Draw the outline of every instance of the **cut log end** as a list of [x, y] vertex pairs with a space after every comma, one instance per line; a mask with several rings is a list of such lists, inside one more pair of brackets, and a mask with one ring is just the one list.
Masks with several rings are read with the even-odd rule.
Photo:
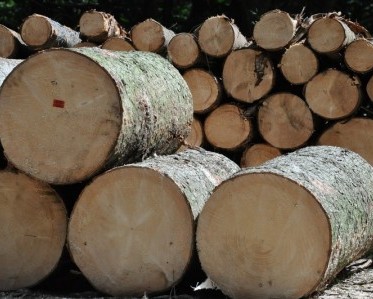
[[312, 78], [305, 87], [305, 98], [311, 110], [316, 114], [326, 119], [339, 119], [347, 117], [355, 112], [358, 108], [361, 102], [360, 87], [360, 82], [357, 76], [351, 76], [346, 73], [333, 69], [328, 69]]
[[273, 87], [275, 79], [275, 75], [272, 63], [268, 56], [263, 52], [251, 49], [240, 49], [229, 54], [225, 61], [223, 68], [223, 81], [224, 87], [228, 94], [240, 101], [250, 103], [254, 102], [258, 100], [269, 93]]
[[189, 33], [179, 33], [174, 36], [171, 40], [167, 48], [168, 56], [172, 63], [178, 68], [183, 69], [191, 67], [197, 63], [200, 58], [201, 51], [194, 35]]
[[69, 225], [68, 242], [73, 259], [87, 279], [98, 289], [106, 293], [117, 296], [132, 295], [141, 295], [161, 291], [170, 287], [180, 279], [185, 271], [192, 256], [194, 235], [193, 228], [193, 215], [184, 195], [171, 179], [151, 169], [133, 166], [114, 170], [96, 178], [82, 193], [73, 211]]
[[236, 105], [230, 104], [225, 104], [220, 106], [209, 114], [206, 119], [204, 125], [204, 130], [207, 141], [216, 148], [226, 150], [234, 151], [246, 145], [250, 141], [253, 136], [253, 128], [250, 119], [244, 116], [244, 111]]
[[17, 40], [8, 28], [2, 25], [0, 25], [0, 57], [7, 58], [11, 58], [15, 56], [17, 54], [19, 41]]
[[278, 149], [268, 144], [262, 143], [258, 143], [249, 147], [245, 150], [244, 151], [241, 157], [240, 166], [243, 168], [249, 167], [258, 166], [269, 160], [281, 155], [281, 151]]
[[314, 126], [312, 114], [310, 110], [304, 101], [296, 95], [289, 93], [278, 93], [270, 96], [265, 100], [259, 109], [258, 114], [258, 127], [260, 133], [266, 142], [280, 149], [292, 149], [297, 148], [305, 144], [314, 132]]
[[179, 152], [180, 151], [186, 150], [189, 146], [193, 148], [195, 147], [199, 147], [203, 145], [205, 137], [204, 136], [203, 126], [200, 120], [195, 117], [194, 116], [191, 131], [187, 138], [185, 140], [185, 145], [183, 145], [179, 148]]
[[[216, 189], [205, 206], [199, 218], [197, 233], [197, 245], [202, 266], [212, 281], [216, 282], [222, 291], [233, 298], [299, 298], [314, 289], [321, 279], [327, 267], [331, 243], [331, 234], [328, 219], [320, 205], [310, 193], [298, 184], [289, 180], [273, 174], [258, 174], [244, 175], [227, 180]], [[222, 225], [222, 220], [232, 219], [234, 214], [234, 221], [230, 221], [228, 225]]]
[[344, 59], [347, 66], [353, 71], [359, 73], [364, 73], [368, 72], [373, 69], [373, 42], [365, 39], [357, 39], [348, 45], [345, 50], [344, 55]]
[[293, 38], [295, 34], [296, 30], [297, 21], [290, 17], [288, 13], [278, 10], [274, 10], [266, 13], [262, 15], [259, 21], [255, 24], [253, 32], [253, 37], [257, 45], [266, 50], [271, 51], [278, 50], [283, 48], [288, 45]]
[[372, 103], [373, 101], [373, 76], [371, 76], [366, 85], [366, 91], [369, 98]]
[[14, 290], [33, 286], [48, 276], [57, 266], [65, 244], [67, 221], [66, 209], [62, 201], [51, 187], [38, 181], [32, 179], [23, 174], [6, 171], [0, 171], [0, 233], [2, 244], [0, 251], [0, 290]]
[[52, 27], [47, 18], [41, 15], [33, 14], [26, 19], [22, 24], [20, 31], [21, 36], [23, 41], [29, 46], [33, 48], [38, 48], [43, 46], [48, 43], [49, 40], [53, 34]]
[[120, 37], [112, 37], [108, 39], [103, 43], [101, 48], [104, 49], [116, 51], [134, 51], [135, 49], [131, 42], [128, 40], [124, 38]]

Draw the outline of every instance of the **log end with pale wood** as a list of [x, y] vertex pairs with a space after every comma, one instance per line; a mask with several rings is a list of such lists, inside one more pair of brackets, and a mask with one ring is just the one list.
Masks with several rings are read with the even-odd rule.
[[345, 118], [351, 115], [359, 108], [361, 101], [361, 93], [360, 88], [361, 84], [359, 78], [355, 75], [350, 75], [344, 72], [334, 69], [328, 69], [313, 77], [305, 86], [305, 98], [311, 110], [316, 114], [326, 119], [338, 119]]
[[348, 68], [355, 72], [360, 73], [366, 73], [373, 69], [373, 41], [362, 38], [358, 38], [349, 44], [346, 48], [344, 52], [344, 60]]
[[253, 38], [258, 46], [266, 50], [271, 51], [279, 50], [287, 46], [291, 41], [295, 35], [298, 21], [294, 19], [286, 12], [278, 10], [272, 10], [262, 15], [257, 23], [255, 23], [253, 31]]
[[276, 158], [258, 167], [246, 168], [226, 180], [215, 189], [200, 214], [196, 234], [198, 252], [202, 267], [210, 279], [227, 295], [233, 298], [302, 298], [326, 287], [344, 267], [368, 252], [371, 247], [371, 238], [373, 231], [373, 217], [371, 211], [373, 200], [373, 167], [356, 153], [338, 147], [312, 146]]
[[269, 57], [265, 52], [248, 48], [244, 49], [236, 50], [229, 54], [224, 63], [222, 76], [223, 78], [223, 85], [228, 95], [239, 101], [246, 103], [252, 103], [267, 95], [272, 89], [275, 83], [275, 73], [272, 62]]
[[0, 135], [5, 154], [13, 165], [32, 176], [54, 184], [65, 184], [83, 181], [107, 167], [141, 160], [153, 154], [167, 154], [175, 152], [189, 133], [193, 115], [192, 97], [186, 83], [176, 68], [165, 59], [153, 53], [132, 51], [131, 52], [109, 51], [95, 48], [52, 49], [36, 54], [15, 68], [3, 84], [0, 94]]
[[116, 51], [134, 51], [135, 49], [130, 40], [126, 38], [122, 37], [110, 37], [102, 44], [101, 48], [104, 49]]
[[282, 92], [284, 93], [276, 93], [269, 96], [265, 99], [259, 109], [257, 118], [258, 122], [258, 129], [261, 135], [267, 143], [280, 149], [294, 149], [303, 146], [310, 138], [314, 131], [314, 125], [312, 113], [303, 99], [292, 93]]
[[0, 25], [0, 57], [5, 58], [15, 58], [19, 52], [20, 52], [21, 48], [25, 46], [22, 42], [20, 35], [18, 33], [3, 25]]
[[174, 155], [160, 156], [139, 163], [116, 168], [97, 177], [84, 189], [75, 205], [69, 222], [68, 243], [71, 256], [81, 271], [97, 290], [116, 296], [142, 295], [167, 290], [180, 280], [190, 264], [194, 249], [194, 240], [195, 221], [212, 191], [220, 182], [240, 169], [236, 164], [222, 155], [204, 150], [189, 150]]
[[241, 168], [251, 167], [258, 166], [272, 159], [281, 155], [281, 151], [277, 148], [265, 143], [256, 143], [246, 148], [243, 152], [241, 157], [240, 164]]
[[188, 135], [183, 144], [178, 150], [179, 151], [185, 150], [189, 148], [201, 147], [204, 145], [205, 141], [205, 137], [202, 123], [197, 117], [193, 117], [193, 120], [190, 134]]
[[52, 273], [59, 261], [65, 244], [67, 223], [67, 213], [64, 204], [55, 191], [48, 185], [15, 171], [3, 170], [0, 174], [0, 235], [1, 239], [0, 254], [0, 290], [14, 290], [34, 286]]
[[177, 68], [184, 69], [191, 67], [201, 60], [201, 52], [196, 38], [194, 34], [188, 33], [178, 33], [171, 39], [168, 45], [167, 50], [168, 57], [170, 60]]

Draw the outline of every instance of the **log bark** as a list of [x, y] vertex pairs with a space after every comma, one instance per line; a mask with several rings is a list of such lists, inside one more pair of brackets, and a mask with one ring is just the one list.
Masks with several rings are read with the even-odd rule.
[[108, 13], [93, 9], [84, 12], [81, 16], [79, 20], [79, 25], [80, 37], [84, 40], [93, 42], [97, 43], [101, 43], [105, 42], [108, 38], [115, 37], [123, 37], [126, 33], [122, 27], [117, 21], [114, 16]]
[[346, 48], [344, 52], [344, 59], [346, 66], [354, 72], [359, 73], [367, 73], [373, 69], [373, 41], [363, 38], [358, 38], [349, 44]]
[[25, 19], [21, 24], [20, 33], [22, 39], [31, 49], [38, 50], [47, 49], [53, 47], [72, 47], [77, 44], [81, 42], [78, 32], [51, 19], [45, 16], [38, 14], [32, 14]]
[[206, 118], [204, 124], [204, 132], [208, 143], [216, 149], [231, 151], [239, 150], [247, 145], [254, 136], [254, 128], [251, 119], [245, 116], [245, 110], [234, 104], [223, 104], [211, 112]]
[[68, 245], [73, 259], [82, 272], [95, 288], [105, 293], [117, 296], [140, 295], [163, 291], [172, 287], [182, 278], [189, 265], [194, 249], [194, 231], [195, 221], [213, 189], [222, 181], [240, 169], [237, 165], [223, 155], [203, 150], [194, 150], [190, 149], [173, 155], [160, 156], [138, 163], [116, 168], [97, 177], [82, 192], [75, 206], [70, 219], [68, 234]]
[[260, 17], [259, 21], [255, 23], [253, 31], [253, 38], [257, 45], [262, 48], [268, 51], [275, 51], [280, 50], [284, 48], [290, 44], [293, 40], [296, 34], [298, 25], [298, 21], [290, 16], [288, 13], [280, 10], [273, 10], [268, 12], [267, 12]]
[[241, 157], [240, 164], [241, 168], [252, 167], [258, 166], [272, 159], [281, 155], [281, 151], [277, 148], [265, 143], [256, 143], [246, 148], [243, 152]]
[[16, 171], [2, 170], [0, 174], [0, 233], [2, 245], [0, 249], [0, 290], [14, 290], [33, 286], [51, 274], [59, 262], [65, 244], [67, 223], [67, 214], [64, 204], [57, 194], [50, 186]]
[[269, 93], [272, 89], [275, 83], [275, 73], [272, 62], [268, 55], [265, 52], [253, 49], [240, 49], [229, 54], [224, 63], [222, 76], [223, 78], [223, 85], [228, 95], [239, 101], [246, 103], [252, 103], [260, 99]]
[[21, 37], [19, 33], [3, 25], [0, 25], [0, 57], [13, 59], [18, 58], [22, 55], [22, 51], [23, 53], [27, 52], [26, 48], [27, 48], [26, 44], [23, 42]]
[[286, 80], [292, 84], [299, 85], [307, 83], [310, 79], [318, 73], [319, 67], [319, 62], [317, 57], [313, 51], [308, 47], [307, 47], [303, 41], [298, 43], [294, 44], [287, 48], [282, 56], [280, 62], [279, 67], [282, 73]]
[[190, 133], [185, 140], [183, 144], [179, 149], [178, 151], [182, 151], [191, 148], [201, 147], [204, 146], [205, 140], [203, 125], [201, 121], [195, 116], [194, 115], [193, 119], [191, 131]]
[[212, 281], [226, 294], [233, 298], [300, 298], [326, 287], [344, 267], [368, 252], [371, 248], [373, 237], [373, 215], [370, 210], [373, 203], [373, 167], [357, 153], [337, 147], [312, 146], [276, 158], [258, 167], [243, 169], [225, 181], [215, 189], [200, 214], [196, 235], [199, 257], [203, 268]]
[[133, 26], [130, 32], [130, 37], [132, 41], [135, 48], [140, 51], [146, 51], [153, 52], [161, 54], [168, 49], [167, 48], [170, 41], [175, 35], [175, 34], [172, 30], [168, 29], [158, 22], [150, 18]]
[[129, 38], [117, 37], [110, 37], [112, 38], [108, 38], [102, 45], [101, 48], [104, 49], [116, 51], [134, 51], [135, 49], [133, 45], [131, 40]]
[[190, 33], [178, 33], [171, 39], [168, 45], [167, 50], [167, 57], [177, 68], [182, 69], [186, 69], [194, 66], [199, 63], [202, 59], [202, 53], [199, 47], [196, 36]]
[[208, 71], [201, 68], [192, 68], [183, 73], [183, 77], [187, 84], [192, 94], [193, 102], [193, 107], [194, 113], [199, 114], [204, 114], [209, 112], [218, 106], [222, 98], [223, 90], [222, 85], [218, 78], [212, 73]]
[[312, 113], [304, 101], [299, 97], [290, 93], [285, 92], [283, 93], [275, 93], [265, 99], [259, 108], [258, 115], [258, 130], [266, 142], [275, 147], [281, 149], [294, 149], [303, 146], [310, 138], [314, 131], [314, 125]]
[[340, 119], [345, 118], [353, 114], [359, 107], [361, 103], [361, 84], [359, 78], [355, 75], [351, 75], [335, 69], [328, 69], [320, 73], [312, 78], [305, 86], [305, 90], [304, 92], [305, 98], [311, 110], [316, 114], [325, 119]]
[[365, 159], [373, 166], [373, 154], [372, 150], [373, 144], [373, 120], [368, 118], [359, 117], [355, 117], [345, 121], [341, 121], [334, 124], [323, 132], [321, 134], [317, 141], [317, 145], [328, 145], [342, 147], [353, 151], [359, 154]]
[[1, 58], [0, 59], [0, 86], [1, 86], [6, 78], [13, 70], [17, 65], [24, 61], [25, 60], [19, 59]]
[[35, 55], [18, 66], [6, 79], [0, 92], [0, 134], [5, 154], [16, 167], [33, 176], [53, 184], [65, 184], [83, 181], [106, 168], [141, 160], [153, 154], [169, 154], [175, 152], [189, 133], [193, 115], [192, 97], [187, 85], [178, 71], [165, 59], [154, 53], [109, 51], [96, 48], [72, 48], [70, 49], [51, 49]]
[[251, 44], [246, 38], [240, 31], [236, 24], [234, 24], [234, 21], [223, 15], [211, 17], [204, 21], [202, 25], [196, 30], [196, 34], [198, 39], [198, 43], [202, 51], [206, 54], [210, 56], [219, 58], [227, 56], [231, 51], [245, 47], [247, 47]]
[[349, 44], [356, 39], [356, 35], [350, 28], [343, 18], [335, 14], [330, 14], [318, 19], [313, 22], [308, 29], [307, 40], [312, 49], [319, 53], [326, 54], [330, 54], [338, 52]]

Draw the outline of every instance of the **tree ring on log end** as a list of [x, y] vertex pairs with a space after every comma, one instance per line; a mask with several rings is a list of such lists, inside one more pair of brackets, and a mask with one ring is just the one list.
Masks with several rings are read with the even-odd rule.
[[8, 28], [3, 25], [0, 25], [0, 41], [1, 39], [0, 48], [0, 57], [8, 58], [15, 55], [17, 50], [17, 46], [16, 39], [13, 35]]
[[23, 23], [21, 27], [20, 32], [22, 39], [28, 46], [35, 48], [41, 47], [46, 44], [49, 40], [53, 33], [52, 31], [52, 27], [47, 18], [41, 15], [33, 14], [26, 19]]
[[107, 20], [105, 23], [105, 20], [104, 15], [100, 12], [92, 10], [91, 10], [82, 14], [82, 15], [79, 21], [80, 34], [89, 38], [99, 36], [108, 31], [108, 24]]
[[201, 51], [194, 35], [189, 33], [178, 33], [171, 39], [167, 48], [167, 52], [170, 59], [175, 66], [179, 68], [186, 68], [190, 67], [196, 63], [199, 59]]
[[134, 26], [131, 30], [131, 38], [134, 46], [137, 50], [141, 51], [158, 52], [163, 49], [166, 40], [164, 34], [163, 25], [152, 19], [148, 19]]
[[101, 66], [89, 58], [73, 51], [60, 49], [40, 52], [17, 66], [4, 82], [0, 94], [0, 131], [5, 154], [11, 163], [21, 170], [44, 181], [56, 184], [74, 182], [83, 180], [91, 176], [104, 166], [115, 146], [119, 135], [122, 122], [122, 114], [121, 101], [117, 88], [113, 79]]
[[197, 246], [201, 263], [206, 273], [219, 287], [224, 293], [233, 298], [299, 298], [313, 291], [323, 277], [329, 261], [331, 246], [331, 232], [329, 220], [325, 212], [319, 203], [310, 192], [295, 182], [281, 176], [270, 173], [251, 173], [237, 176], [224, 182], [216, 188], [200, 214], [197, 230]]
[[192, 212], [185, 196], [175, 182], [165, 175], [146, 167], [128, 166], [114, 169], [95, 178], [93, 182], [83, 190], [73, 210], [68, 229], [68, 242], [70, 251], [75, 262], [87, 279], [98, 289], [106, 293], [117, 296], [134, 295], [141, 295], [164, 290], [172, 286], [181, 278], [190, 262], [194, 246], [194, 220]]
[[352, 71], [360, 73], [367, 73], [373, 69], [373, 42], [362, 38], [359, 38], [349, 44], [346, 48], [344, 54], [344, 60], [346, 64]]

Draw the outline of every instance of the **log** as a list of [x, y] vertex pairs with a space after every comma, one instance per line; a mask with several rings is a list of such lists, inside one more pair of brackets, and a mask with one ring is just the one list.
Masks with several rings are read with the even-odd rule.
[[212, 73], [208, 71], [201, 68], [192, 68], [183, 73], [183, 77], [187, 84], [192, 94], [193, 102], [193, 107], [194, 113], [199, 114], [205, 114], [209, 112], [218, 106], [221, 101], [222, 97], [223, 91], [222, 85], [218, 78]]
[[1, 86], [8, 75], [12, 72], [14, 68], [22, 62], [25, 60], [20, 59], [2, 58], [0, 56], [0, 86]]
[[319, 137], [317, 141], [317, 145], [326, 145], [342, 147], [353, 151], [357, 153], [370, 163], [373, 166], [373, 154], [372, 150], [373, 144], [373, 119], [366, 118], [360, 117], [355, 117], [345, 121], [341, 121], [334, 124], [322, 132]]
[[194, 240], [195, 221], [213, 189], [222, 181], [240, 169], [237, 165], [223, 155], [203, 150], [189, 150], [177, 154], [155, 157], [139, 163], [116, 168], [97, 177], [82, 192], [74, 208], [70, 219], [68, 233], [68, 246], [73, 259], [81, 271], [96, 289], [114, 296], [140, 296], [166, 290], [175, 285], [183, 276], [188, 267], [194, 251]]
[[224, 87], [228, 95], [239, 101], [246, 103], [252, 103], [267, 95], [272, 89], [275, 83], [275, 73], [271, 59], [265, 52], [253, 49], [240, 49], [229, 54], [224, 62], [222, 78]]
[[197, 247], [202, 267], [211, 280], [227, 295], [233, 298], [302, 298], [326, 287], [343, 268], [366, 253], [371, 247], [373, 237], [373, 215], [370, 210], [373, 203], [373, 167], [357, 154], [343, 148], [324, 146], [312, 146], [276, 158], [258, 167], [246, 168], [227, 179], [215, 189], [200, 214], [196, 233]]
[[119, 37], [110, 37], [112, 38], [108, 38], [102, 45], [101, 48], [104, 49], [116, 51], [134, 51], [135, 49], [133, 45], [131, 40], [129, 38]]
[[277, 9], [269, 11], [262, 15], [259, 20], [255, 23], [253, 31], [253, 38], [256, 44], [260, 47], [268, 51], [275, 51], [283, 49], [291, 43], [295, 37], [297, 30], [298, 25], [298, 21], [292, 17], [286, 12]]
[[281, 155], [281, 151], [277, 148], [265, 143], [256, 143], [246, 148], [243, 152], [241, 157], [240, 164], [241, 168], [252, 167], [258, 166], [272, 159]]
[[344, 52], [344, 59], [346, 66], [354, 72], [363, 74], [368, 72], [373, 69], [373, 41], [363, 38], [358, 38], [350, 43], [346, 48]]
[[99, 47], [99, 45], [91, 42], [81, 42], [77, 44], [76, 43], [73, 47], [75, 48], [84, 47]]
[[150, 18], [133, 26], [130, 32], [130, 37], [132, 41], [135, 48], [140, 51], [148, 51], [157, 53], [161, 54], [168, 49], [167, 48], [170, 41], [175, 35], [175, 34], [172, 30], [168, 29], [154, 19]]
[[307, 39], [308, 43], [312, 49], [319, 53], [326, 54], [330, 54], [338, 52], [349, 44], [356, 39], [356, 35], [350, 28], [343, 18], [337, 15], [332, 13], [320, 18], [315, 20], [310, 26], [308, 30]]
[[373, 76], [370, 76], [370, 77], [367, 83], [365, 88], [369, 99], [372, 103], [373, 101]]
[[305, 84], [314, 76], [318, 73], [319, 69], [319, 62], [317, 57], [313, 51], [303, 42], [299, 42], [291, 45], [290, 47], [286, 49], [284, 53], [281, 57], [279, 67], [282, 73], [286, 80], [292, 84], [297, 85]]
[[0, 57], [14, 59], [21, 55], [21, 52], [26, 52], [26, 47], [27, 47], [23, 41], [19, 33], [5, 26], [0, 24]]
[[223, 15], [207, 18], [203, 23], [196, 31], [198, 43], [202, 51], [206, 54], [212, 57], [222, 58], [226, 56], [234, 50], [249, 46], [251, 44], [241, 32], [233, 20]]
[[258, 129], [261, 135], [266, 142], [275, 147], [281, 149], [295, 149], [305, 145], [310, 138], [314, 131], [314, 125], [312, 113], [306, 104], [303, 99], [294, 94], [286, 92], [281, 93], [276, 93], [269, 96], [264, 100], [258, 111]]
[[52, 49], [36, 54], [17, 67], [6, 79], [0, 92], [0, 135], [6, 156], [17, 168], [44, 181], [55, 184], [69, 184], [86, 180], [104, 169], [118, 165], [139, 161], [153, 154], [170, 154], [176, 151], [189, 133], [193, 115], [192, 96], [186, 83], [176, 68], [165, 59], [153, 53], [112, 51], [85, 47], [79, 48]]
[[223, 104], [211, 112], [206, 118], [204, 124], [204, 132], [208, 143], [216, 149], [231, 151], [236, 151], [246, 146], [249, 141], [254, 137], [254, 128], [251, 119], [245, 115], [245, 110], [234, 104]]
[[122, 27], [117, 21], [114, 16], [108, 13], [92, 9], [84, 12], [81, 16], [79, 20], [79, 27], [80, 37], [84, 40], [93, 42], [97, 43], [101, 43], [105, 42], [108, 38], [115, 37], [123, 37], [126, 33]]
[[328, 119], [340, 119], [345, 118], [353, 114], [359, 107], [361, 103], [361, 84], [359, 78], [355, 75], [351, 75], [338, 70], [329, 68], [313, 77], [305, 86], [304, 93], [306, 101], [313, 112], [323, 118]]
[[59, 262], [65, 244], [67, 223], [67, 213], [63, 202], [50, 186], [16, 171], [2, 170], [0, 174], [0, 234], [2, 242], [0, 249], [0, 290], [14, 290], [34, 286], [51, 274]]
[[193, 119], [191, 131], [190, 133], [185, 140], [183, 144], [178, 150], [178, 151], [182, 151], [187, 149], [190, 148], [202, 147], [204, 145], [205, 141], [203, 126], [202, 122], [195, 116], [194, 115]]
[[174, 64], [174, 66], [180, 69], [186, 69], [194, 66], [200, 62], [202, 58], [201, 59], [202, 54], [198, 44], [196, 36], [194, 34], [188, 33], [182, 32], [184, 33], [179, 33], [174, 36], [170, 41], [167, 48], [167, 56], [170, 61]]
[[38, 14], [33, 14], [29, 16], [22, 22], [20, 30], [20, 34], [25, 44], [32, 49], [36, 50], [40, 50], [55, 47], [72, 47], [76, 44], [80, 43], [79, 32], [78, 32], [51, 19], [45, 16]]

